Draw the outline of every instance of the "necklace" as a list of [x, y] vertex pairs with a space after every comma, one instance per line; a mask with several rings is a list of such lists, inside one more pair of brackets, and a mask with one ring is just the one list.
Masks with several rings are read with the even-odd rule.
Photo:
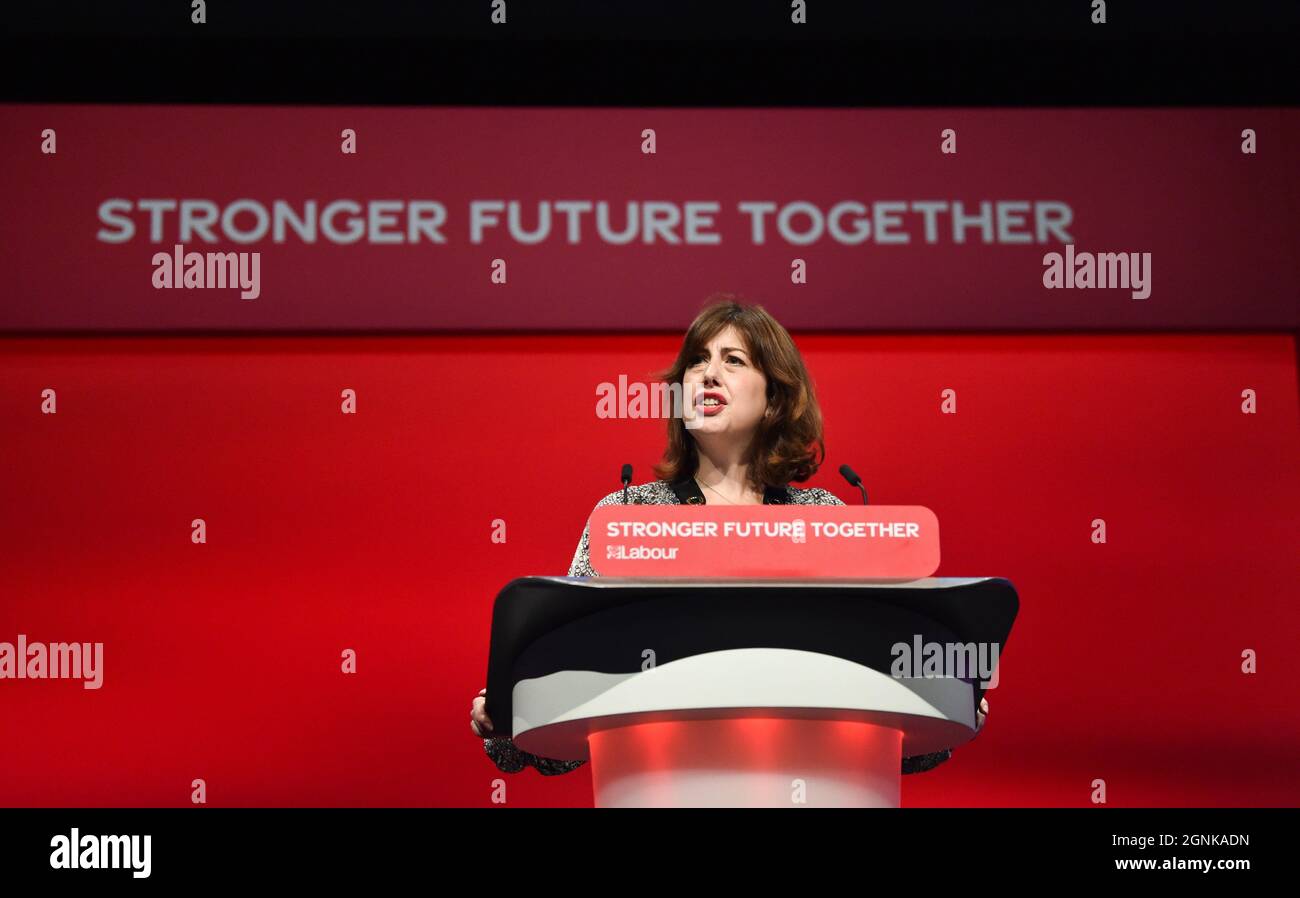
[[711, 490], [729, 504], [739, 505], [740, 504], [729, 499], [709, 484], [703, 482], [696, 476], [695, 481], [699, 484]]

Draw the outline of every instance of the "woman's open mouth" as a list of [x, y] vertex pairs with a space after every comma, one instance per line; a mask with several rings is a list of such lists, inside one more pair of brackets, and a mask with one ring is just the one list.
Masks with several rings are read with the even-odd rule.
[[721, 413], [727, 404], [720, 394], [710, 392], [701, 394], [696, 404], [701, 413], [706, 416], [714, 416]]

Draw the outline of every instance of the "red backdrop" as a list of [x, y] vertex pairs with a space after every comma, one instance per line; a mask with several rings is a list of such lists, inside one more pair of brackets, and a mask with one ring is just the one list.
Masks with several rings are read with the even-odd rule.
[[[731, 109], [0, 105], [0, 170], [7, 174], [0, 224], [0, 258], [10, 299], [0, 304], [0, 332], [395, 330], [663, 331], [684, 328], [698, 310], [697, 299], [720, 289], [758, 297], [787, 328], [839, 330], [1294, 330], [1298, 325], [1295, 282], [1300, 273], [1300, 205], [1294, 161], [1300, 151], [1300, 108], [1074, 109]], [[1018, 243], [971, 225], [957, 244], [951, 217], [957, 203], [971, 216], [985, 203], [1063, 203], [1071, 213], [1066, 232], [1079, 252], [1150, 253], [1150, 297], [1136, 301], [1129, 289], [1046, 289], [1043, 256], [1064, 250], [1058, 237], [1036, 233], [1034, 213], [1008, 229], [1036, 242]], [[622, 231], [628, 203], [718, 204], [702, 231], [720, 242], [664, 242], [609, 243], [598, 237], [588, 212], [574, 244], [557, 209], [548, 238], [531, 244], [511, 236], [506, 212], [473, 243], [472, 202], [519, 202], [522, 230], [539, 226], [539, 203], [572, 200], [611, 204], [611, 229]], [[153, 255], [171, 252], [179, 238], [194, 252], [259, 252], [261, 293], [245, 301], [235, 289], [155, 290]], [[257, 217], [238, 201], [250, 200], [272, 217], [279, 199], [301, 216], [343, 200], [356, 201], [359, 224], [376, 201], [401, 201], [403, 211], [353, 243], [302, 240], [290, 228], [276, 244], [273, 229], [244, 243]], [[813, 204], [827, 217], [840, 202], [862, 203], [873, 224], [866, 242], [839, 242], [828, 230], [810, 243], [786, 241], [768, 214], [761, 245], [739, 203]], [[405, 238], [410, 202], [445, 204], [444, 241], [375, 242], [386, 236]], [[230, 228], [181, 235], [180, 212], [193, 200], [231, 214]], [[144, 201], [162, 199], [175, 207], [158, 218], [157, 241]], [[916, 202], [940, 202], [931, 237]], [[357, 131], [357, 154], [341, 152], [343, 129]], [[956, 155], [940, 152], [947, 128], [959, 134]], [[812, 221], [802, 212], [789, 222], [796, 235], [810, 231]], [[507, 263], [508, 283], [492, 283], [494, 259]], [[1244, 130], [1256, 131], [1258, 153], [1242, 153]], [[791, 281], [796, 258], [807, 263], [807, 284]], [[46, 129], [57, 135], [57, 154], [41, 152]], [[645, 129], [655, 130], [657, 152], [642, 154]], [[883, 242], [879, 231], [908, 237], [908, 243]], [[876, 202], [905, 206], [876, 216]], [[838, 223], [851, 234], [857, 227], [851, 214]], [[334, 224], [348, 231], [346, 210]]]
[[[98, 692], [66, 680], [0, 681], [0, 805], [188, 805], [192, 778], [207, 780], [209, 805], [488, 805], [492, 779], [506, 776], [511, 805], [589, 805], [590, 776], [499, 775], [469, 731], [467, 710], [484, 679], [492, 597], [516, 575], [565, 572], [591, 506], [617, 486], [618, 465], [631, 460], [642, 483], [662, 446], [663, 421], [596, 419], [596, 384], [646, 378], [675, 352], [677, 335], [311, 339], [0, 339], [0, 423], [5, 472], [0, 479], [0, 641], [103, 641], [104, 685]], [[927, 505], [939, 515], [944, 541], [940, 576], [1005, 575], [1020, 589], [1022, 613], [1005, 654], [986, 732], [937, 771], [903, 779], [905, 805], [1088, 805], [1092, 779], [1107, 780], [1110, 805], [1293, 805], [1300, 804], [1295, 511], [1300, 490], [1295, 341], [1287, 335], [907, 337], [795, 334], [819, 388], [827, 420], [828, 466], [809, 483], [855, 498], [833, 470], [848, 461], [867, 479], [874, 503]], [[357, 389], [359, 415], [340, 415], [340, 390]], [[939, 414], [939, 392], [957, 390], [958, 415]], [[58, 390], [58, 414], [39, 414], [40, 391]], [[207, 520], [208, 544], [190, 543], [190, 520]], [[1240, 392], [1257, 390], [1259, 414], [1242, 415]], [[1092, 544], [1090, 521], [1107, 520], [1109, 543]], [[342, 649], [358, 651], [357, 674], [340, 673]], [[1258, 651], [1259, 673], [1241, 674], [1240, 653]], [[491, 521], [508, 521], [508, 543], [491, 543]]]

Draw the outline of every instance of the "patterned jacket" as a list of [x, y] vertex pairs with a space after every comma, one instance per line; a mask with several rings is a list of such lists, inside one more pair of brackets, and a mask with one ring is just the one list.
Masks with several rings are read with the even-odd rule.
[[[501, 771], [515, 774], [530, 765], [544, 775], [555, 775], [571, 772], [587, 762], [582, 760], [566, 761], [537, 756], [516, 747], [510, 739], [493, 737], [484, 740], [485, 751]], [[627, 488], [627, 504], [706, 504], [705, 497], [692, 476], [673, 483], [659, 480]], [[784, 487], [767, 487], [763, 504], [844, 505], [842, 501], [829, 491], [819, 488], [804, 489], [788, 486]], [[584, 529], [570, 566], [568, 577], [591, 577], [598, 576], [589, 563], [589, 525]], [[952, 757], [950, 748], [938, 752], [903, 758], [901, 772], [907, 774], [929, 770]], [[597, 503], [596, 508], [624, 503], [623, 491], [619, 490], [606, 496]]]

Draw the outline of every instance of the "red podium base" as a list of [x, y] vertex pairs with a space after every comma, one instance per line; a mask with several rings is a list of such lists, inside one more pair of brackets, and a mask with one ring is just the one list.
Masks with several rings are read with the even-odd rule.
[[853, 721], [748, 716], [739, 718], [662, 720], [611, 727], [590, 733], [588, 740], [596, 807], [899, 807], [903, 731], [883, 726]]

